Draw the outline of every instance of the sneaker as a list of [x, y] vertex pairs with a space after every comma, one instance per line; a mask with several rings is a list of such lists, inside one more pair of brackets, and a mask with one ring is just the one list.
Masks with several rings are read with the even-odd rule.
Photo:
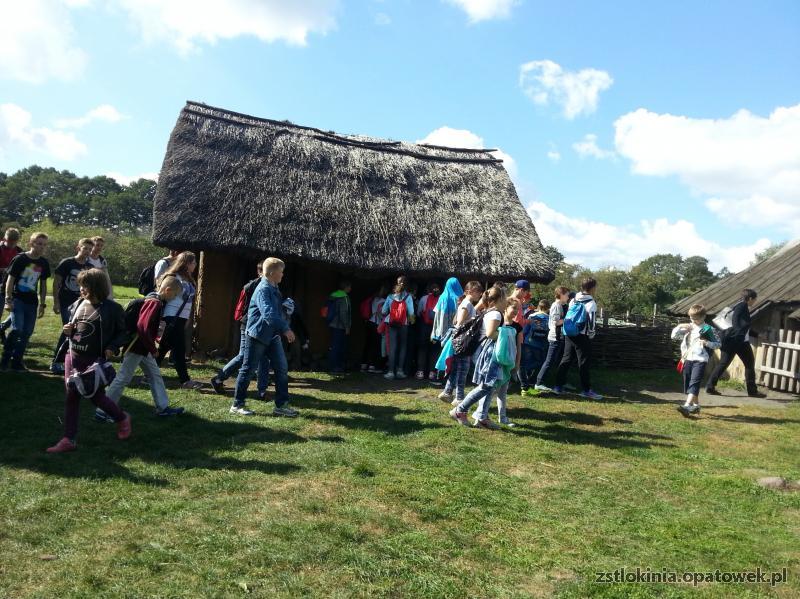
[[462, 401], [456, 398], [450, 402], [452, 406], [458, 406], [461, 402]]
[[438, 380], [437, 374], [436, 371], [430, 371], [428, 377], [429, 381], [434, 382]]
[[203, 387], [203, 383], [199, 381], [193, 380], [189, 380], [182, 384], [181, 389], [198, 390]]
[[361, 372], [367, 372], [368, 370], [368, 365], [366, 364], [361, 364], [360, 368]]
[[61, 453], [73, 451], [77, 450], [77, 444], [66, 437], [62, 437], [55, 445], [48, 448], [46, 450], [47, 453]]
[[552, 393], [556, 395], [562, 395], [564, 392], [563, 388], [559, 386], [555, 386], [549, 391]]
[[529, 389], [527, 388], [521, 388], [520, 392], [520, 396], [527, 396], [529, 391]]
[[94, 415], [94, 420], [98, 422], [105, 423], [113, 423], [114, 421], [112, 417], [99, 408], [96, 408]]
[[507, 418], [500, 421], [500, 424], [507, 427], [511, 428], [516, 427], [516, 424], [511, 421]]
[[377, 368], [373, 366], [369, 366], [367, 370], [368, 373], [379, 374], [383, 372], [382, 370]]
[[691, 406], [681, 405], [676, 408], [683, 416], [688, 418], [692, 413]]
[[52, 363], [50, 367], [50, 370], [52, 374], [57, 375], [64, 375], [65, 371], [65, 367], [63, 363]]
[[415, 379], [418, 380], [423, 380], [425, 377], [424, 373], [421, 371], [417, 371], [414, 376]]
[[392, 372], [386, 372], [388, 373], [384, 374], [384, 378], [388, 380], [394, 380], [395, 378], [395, 374]]
[[437, 397], [440, 400], [447, 402], [451, 401], [452, 397], [452, 393], [443, 390]]
[[268, 402], [272, 401], [272, 397], [267, 395], [267, 392], [259, 392], [257, 396], [257, 398], [261, 401]]
[[496, 430], [500, 429], [500, 426], [490, 419], [488, 417], [487, 419], [475, 420], [473, 426], [475, 428], [482, 428], [492, 430]]
[[700, 405], [696, 404], [692, 404], [689, 408], [689, 409], [692, 414], [699, 414], [701, 410]]
[[117, 438], [120, 440], [125, 440], [129, 438], [132, 432], [131, 423], [131, 415], [124, 411], [125, 416], [124, 420], [117, 422]]
[[765, 393], [757, 392], [753, 393], [748, 393], [748, 397], [753, 398], [766, 398], [767, 396]]
[[717, 390], [718, 389], [711, 387], [713, 388], [707, 388], [705, 391], [706, 393], [710, 395], [714, 395], [718, 396], [722, 394]]
[[554, 390], [550, 388], [545, 385], [541, 384], [537, 384], [534, 386], [534, 390], [546, 393], [554, 392], [552, 391]]
[[591, 390], [581, 392], [579, 395], [584, 398], [592, 400], [602, 400], [603, 396], [597, 393], [590, 389]]
[[463, 412], [460, 412], [455, 408], [449, 412], [449, 416], [463, 426], [469, 426], [468, 420], [467, 418], [467, 414]]
[[398, 371], [395, 376], [396, 379], [403, 379], [407, 378], [407, 375], [402, 371]]
[[226, 391], [223, 381], [219, 380], [217, 377], [213, 377], [210, 381], [210, 383], [214, 391], [218, 394], [224, 395]]
[[244, 416], [248, 416], [255, 415], [253, 411], [249, 410], [242, 406], [231, 406], [229, 413]]
[[160, 417], [176, 416], [184, 413], [185, 409], [182, 407], [172, 408], [174, 407], [168, 407], [156, 413], [156, 415]]
[[293, 409], [287, 405], [282, 406], [276, 406], [273, 410], [273, 416], [280, 416], [292, 418], [299, 416], [299, 411]]

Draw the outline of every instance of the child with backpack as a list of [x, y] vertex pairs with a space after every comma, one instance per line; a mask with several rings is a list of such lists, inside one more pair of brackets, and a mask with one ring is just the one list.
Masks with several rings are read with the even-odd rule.
[[492, 358], [501, 366], [502, 376], [494, 390], [481, 400], [472, 415], [473, 421], [473, 426], [484, 428], [498, 428], [489, 420], [489, 412], [494, 394], [497, 394], [498, 420], [500, 424], [512, 428], [516, 426], [507, 416], [507, 396], [509, 384], [514, 370], [518, 370], [520, 365], [517, 337], [522, 334], [523, 327], [515, 322], [522, 302], [518, 299], [509, 296], [507, 306], [504, 311], [504, 320]]
[[434, 309], [434, 320], [431, 333], [431, 340], [437, 343], [443, 343], [443, 341], [454, 325], [455, 318], [460, 302], [464, 295], [464, 291], [460, 283], [456, 277], [450, 277], [445, 284], [444, 291], [440, 294]]
[[[261, 282], [262, 266], [260, 262], [257, 266], [257, 277], [244, 285], [240, 292], [234, 312], [234, 320], [240, 323], [240, 342], [238, 354], [226, 364], [219, 371], [209, 382], [216, 393], [224, 395], [226, 391], [224, 381], [238, 373], [247, 350], [248, 337], [246, 332], [249, 303], [257, 286]], [[266, 353], [258, 367], [258, 397], [262, 399], [266, 398], [266, 391], [269, 381], [269, 361]]]
[[691, 322], [687, 324], [679, 324], [672, 331], [671, 337], [675, 340], [681, 339], [681, 359], [677, 368], [683, 375], [684, 392], [686, 396], [685, 403], [677, 408], [680, 413], [687, 418], [700, 413], [699, 397], [700, 387], [709, 357], [709, 350], [718, 349], [721, 345], [712, 327], [705, 323], [706, 311], [704, 305], [696, 304], [689, 309], [688, 314]]
[[341, 374], [345, 372], [349, 336], [352, 323], [351, 304], [349, 296], [352, 287], [349, 281], [344, 280], [339, 283], [337, 291], [330, 294], [327, 303], [327, 313], [326, 320], [330, 332], [329, 363], [330, 373]]
[[161, 277], [157, 279], [160, 285], [161, 278], [170, 275], [175, 276], [183, 287], [183, 292], [165, 305], [163, 315], [166, 325], [159, 347], [157, 362], [160, 366], [167, 352], [171, 352], [171, 357], [182, 388], [196, 390], [202, 388], [202, 383], [191, 379], [188, 373], [186, 358], [186, 338], [185, 329], [191, 313], [196, 290], [196, 283], [194, 275], [197, 265], [195, 254], [187, 250], [179, 254], [172, 264]]
[[388, 339], [388, 370], [384, 376], [387, 380], [408, 378], [403, 369], [405, 363], [408, 335], [408, 326], [415, 321], [413, 300], [408, 290], [409, 283], [406, 276], [399, 276], [393, 292], [387, 297], [382, 308], [382, 314], [387, 327]]
[[546, 356], [537, 374], [534, 390], [544, 392], [552, 392], [552, 389], [544, 385], [544, 379], [552, 365], [558, 365], [562, 358], [564, 345], [563, 324], [567, 305], [570, 300], [570, 290], [564, 286], [559, 286], [554, 290], [555, 300], [551, 305], [549, 311], [547, 340], [548, 344]]
[[536, 309], [529, 307], [525, 314], [521, 352], [519, 375], [521, 390], [521, 395], [527, 395], [534, 377], [544, 362], [548, 345], [548, 328], [550, 303], [544, 299], [539, 301]]
[[417, 312], [418, 328], [417, 335], [418, 339], [417, 370], [415, 377], [418, 380], [423, 380], [427, 377], [431, 382], [437, 379], [434, 363], [437, 357], [436, 344], [432, 339], [433, 326], [435, 318], [435, 310], [442, 290], [437, 282], [429, 282], [426, 288], [427, 294], [421, 297], [417, 304]]
[[111, 417], [117, 425], [117, 438], [123, 441], [131, 435], [131, 416], [120, 409], [105, 393], [105, 386], [113, 378], [114, 370], [107, 361], [127, 340], [123, 310], [119, 304], [107, 299], [110, 289], [107, 275], [101, 270], [95, 268], [79, 272], [77, 281], [80, 289], [80, 299], [72, 305], [69, 322], [62, 329], [69, 340], [69, 348], [65, 357], [65, 372], [66, 394], [64, 424], [64, 436], [54, 445], [47, 449], [47, 453], [61, 453], [77, 450], [76, 440], [81, 397], [89, 399]]
[[[481, 330], [479, 346], [476, 354], [473, 381], [477, 386], [454, 408], [449, 412], [449, 416], [464, 426], [469, 426], [467, 414], [470, 407], [486, 397], [485, 410], [488, 410], [488, 403], [495, 388], [501, 386], [506, 382], [504, 366], [495, 357], [495, 347], [501, 334], [500, 330], [504, 320], [503, 313], [507, 306], [506, 294], [502, 287], [491, 287], [484, 295], [482, 301], [487, 310], [479, 317], [481, 321]], [[498, 428], [486, 417], [476, 421], [475, 426], [479, 428]], [[503, 333], [504, 338], [511, 334], [511, 339], [505, 338], [504, 342], [516, 348], [515, 329]], [[509, 376], [511, 368], [507, 368]]]
[[[127, 344], [119, 371], [107, 391], [108, 398], [118, 405], [124, 389], [130, 384], [137, 367], [141, 367], [151, 392], [157, 416], [164, 417], [180, 415], [184, 412], [184, 407], [171, 408], [162, 375], [155, 358], [158, 353], [157, 347], [163, 309], [167, 303], [182, 293], [183, 287], [175, 276], [162, 277], [158, 292], [154, 292], [142, 299], [133, 299], [125, 309], [125, 322], [128, 333], [133, 335], [133, 339]], [[102, 409], [98, 408], [95, 415], [96, 419], [105, 419], [106, 415]]]
[[[448, 349], [453, 343], [448, 339], [443, 346], [442, 353], [437, 364], [437, 369], [447, 371], [447, 363], [449, 362], [448, 378], [445, 387], [438, 397], [442, 401], [449, 402], [453, 405], [459, 405], [464, 398], [466, 381], [471, 363], [472, 355], [447, 356]], [[458, 299], [457, 308], [453, 323], [454, 327], [460, 327], [477, 315], [476, 305], [481, 299], [483, 295], [483, 287], [478, 281], [469, 281], [464, 288], [464, 292]]]
[[597, 305], [592, 295], [596, 289], [597, 281], [592, 278], [586, 278], [581, 285], [581, 289], [571, 301], [564, 319], [563, 330], [565, 338], [564, 354], [556, 374], [556, 383], [551, 392], [557, 395], [562, 394], [568, 372], [573, 362], [577, 361], [579, 370], [581, 389], [580, 396], [591, 400], [601, 400], [603, 396], [594, 392], [591, 387], [590, 376], [591, 342], [596, 332], [596, 319]]

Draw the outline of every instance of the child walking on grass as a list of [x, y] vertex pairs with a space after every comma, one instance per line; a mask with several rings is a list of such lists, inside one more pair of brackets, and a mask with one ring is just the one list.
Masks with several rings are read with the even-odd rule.
[[713, 351], [721, 345], [712, 327], [705, 323], [706, 311], [703, 305], [695, 304], [689, 309], [688, 316], [692, 322], [678, 325], [674, 328], [671, 335], [674, 340], [681, 339], [681, 360], [679, 367], [683, 377], [684, 392], [686, 396], [685, 403], [676, 409], [685, 417], [700, 413], [699, 392], [706, 366], [709, 360], [709, 350]]
[[[471, 363], [471, 356], [452, 357], [452, 366], [444, 390], [437, 396], [443, 401], [449, 402], [453, 405], [458, 405], [464, 398], [466, 381]], [[469, 281], [464, 288], [464, 294], [460, 297], [453, 325], [458, 326], [477, 315], [475, 306], [481, 298], [483, 293], [483, 286], [478, 281]], [[439, 370], [443, 369], [441, 364], [438, 364]], [[443, 345], [443, 353], [445, 348]]]
[[95, 268], [79, 272], [77, 281], [80, 289], [80, 299], [72, 305], [69, 322], [63, 326], [63, 332], [69, 340], [69, 349], [65, 357], [65, 377], [66, 395], [64, 425], [64, 437], [47, 450], [48, 454], [74, 451], [77, 447], [76, 440], [81, 397], [89, 399], [111, 417], [117, 425], [117, 438], [123, 441], [131, 435], [131, 417], [116, 405], [105, 393], [106, 377], [92, 373], [92, 369], [105, 371], [103, 365], [127, 339], [124, 322], [124, 313], [120, 305], [107, 299], [110, 292], [109, 279], [103, 271]]

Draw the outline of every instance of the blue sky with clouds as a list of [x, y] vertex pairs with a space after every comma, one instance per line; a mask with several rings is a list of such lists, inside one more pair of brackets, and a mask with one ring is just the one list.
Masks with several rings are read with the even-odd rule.
[[498, 147], [543, 240], [582, 264], [628, 266], [658, 251], [705, 255], [715, 269], [744, 267], [755, 252], [774, 242], [800, 236], [800, 3], [794, 1], [746, 2], [544, 2], [532, 0], [216, 0], [0, 0], [0, 171], [11, 172], [33, 163], [67, 169], [82, 175], [113, 174], [121, 181], [158, 171], [171, 128], [184, 101], [190, 98], [237, 111], [350, 133], [448, 145]]

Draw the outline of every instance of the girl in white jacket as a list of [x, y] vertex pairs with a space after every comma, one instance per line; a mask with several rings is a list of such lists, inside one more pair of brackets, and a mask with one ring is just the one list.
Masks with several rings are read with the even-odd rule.
[[686, 417], [700, 413], [699, 398], [699, 391], [706, 365], [709, 360], [709, 350], [713, 351], [721, 346], [712, 326], [705, 323], [706, 311], [703, 305], [695, 304], [689, 309], [688, 313], [691, 323], [681, 324], [675, 327], [671, 333], [674, 340], [681, 339], [681, 362], [678, 370], [682, 372], [686, 399], [685, 403], [677, 408]]

